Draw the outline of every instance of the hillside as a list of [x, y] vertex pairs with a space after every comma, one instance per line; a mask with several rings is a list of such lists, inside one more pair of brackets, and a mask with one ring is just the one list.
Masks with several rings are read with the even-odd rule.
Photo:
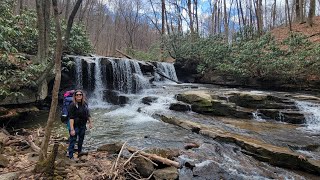
[[[320, 43], [320, 16], [316, 16], [318, 17], [314, 17], [314, 25], [311, 27], [308, 26], [306, 22], [304, 23], [293, 23], [292, 26], [292, 31], [297, 33], [301, 33], [309, 37], [308, 39], [312, 42]], [[288, 37], [290, 31], [289, 30], [289, 26], [282, 25], [284, 26], [281, 26], [272, 30], [271, 33], [278, 41], [281, 41]]]

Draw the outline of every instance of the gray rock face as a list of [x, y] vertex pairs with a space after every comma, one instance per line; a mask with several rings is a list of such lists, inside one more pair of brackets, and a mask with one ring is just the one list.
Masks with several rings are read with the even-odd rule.
[[271, 94], [258, 92], [241, 91], [237, 91], [223, 92], [223, 94], [217, 92], [195, 91], [191, 91], [181, 94], [177, 94], [177, 100], [190, 104], [191, 104], [191, 110], [198, 113], [203, 114], [217, 116], [221, 116], [235, 118], [251, 119], [253, 116], [252, 114], [258, 110], [261, 115], [264, 119], [271, 119], [284, 122], [295, 124], [302, 124], [306, 122], [304, 114], [300, 113], [294, 102], [286, 97], [279, 97]]
[[232, 175], [222, 168], [221, 168], [219, 164], [215, 162], [210, 160], [206, 160], [206, 161], [200, 163], [195, 166], [193, 170], [193, 175], [196, 176], [201, 179], [215, 180], [226, 179], [241, 179], [240, 177], [236, 177]]
[[47, 81], [44, 81], [40, 86], [35, 88], [36, 89], [21, 89], [20, 92], [23, 93], [23, 96], [19, 95], [19, 96], [12, 95], [6, 96], [8, 97], [2, 98], [0, 95], [0, 105], [6, 105], [23, 104], [32, 103], [40, 100], [44, 100], [47, 97], [48, 93], [48, 88]]

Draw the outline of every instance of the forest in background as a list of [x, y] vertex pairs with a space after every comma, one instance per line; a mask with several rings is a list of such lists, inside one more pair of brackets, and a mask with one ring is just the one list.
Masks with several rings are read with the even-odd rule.
[[[190, 60], [195, 61], [198, 73], [206, 74], [215, 73], [246, 78], [273, 79], [275, 78], [297, 83], [307, 80], [319, 80], [319, 58], [320, 48], [318, 42], [312, 40], [320, 35], [318, 26], [320, 22], [314, 17], [319, 14], [319, 1], [313, 0], [274, 0], [270, 1], [262, 0], [161, 0], [157, 1], [145, 0], [59, 0], [58, 5], [59, 14], [62, 22], [63, 38], [69, 40], [64, 46], [63, 53], [68, 54], [86, 55], [92, 53], [108, 56], [119, 56], [115, 50], [119, 49], [139, 60], [175, 61], [183, 64]], [[30, 87], [37, 86], [38, 75], [51, 69], [53, 65], [52, 57], [54, 50], [56, 38], [52, 19], [46, 23], [45, 19], [50, 19], [51, 10], [50, 1], [30, 0], [5, 0], [0, 3], [1, 12], [0, 23], [0, 37], [1, 59], [0, 68], [3, 69], [0, 75], [0, 97], [12, 94], [19, 95], [19, 88], [23, 86]], [[280, 35], [276, 33], [281, 28]], [[306, 29], [311, 33], [305, 34]], [[297, 30], [296, 26], [303, 27]]]

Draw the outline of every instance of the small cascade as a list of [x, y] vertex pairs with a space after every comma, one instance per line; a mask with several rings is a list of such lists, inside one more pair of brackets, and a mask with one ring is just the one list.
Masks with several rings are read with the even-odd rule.
[[[170, 78], [176, 81], [178, 81], [178, 79], [176, 75], [176, 72], [173, 64], [172, 63], [162, 62], [158, 62], [157, 64], [157, 68], [164, 74]], [[159, 81], [161, 79], [159, 75], [156, 75], [156, 81]]]
[[134, 93], [138, 92], [142, 89], [149, 87], [149, 83], [143, 75], [139, 65], [138, 62], [132, 60], [126, 59], [117, 60], [113, 59], [108, 59], [111, 63], [112, 67], [113, 83], [113, 88], [121, 92], [128, 93]]
[[88, 74], [87, 79], [88, 77], [88, 89], [91, 90], [93, 89], [92, 84], [92, 80], [94, 77], [92, 75], [92, 69], [93, 63], [88, 63], [87, 70]]
[[82, 61], [80, 57], [76, 57], [75, 59], [76, 71], [76, 76], [75, 74], [76, 80], [76, 84], [77, 82], [76, 87], [78, 89], [83, 89], [82, 76], [83, 78], [82, 71]]
[[264, 122], [265, 121], [261, 116], [261, 112], [260, 114], [259, 110], [256, 110], [256, 111], [252, 113], [253, 119], [257, 121], [261, 121]]
[[320, 110], [320, 104], [313, 103], [309, 102], [301, 101], [295, 101], [296, 105], [299, 109], [302, 113], [303, 112], [306, 119], [306, 126], [307, 124], [306, 130], [314, 132], [319, 132], [320, 128], [320, 113], [319, 108]]
[[104, 99], [103, 98], [103, 92], [102, 92], [105, 88], [104, 89], [104, 85], [102, 81], [101, 64], [101, 59], [99, 58], [95, 58], [95, 87], [93, 93], [93, 98], [100, 100]]

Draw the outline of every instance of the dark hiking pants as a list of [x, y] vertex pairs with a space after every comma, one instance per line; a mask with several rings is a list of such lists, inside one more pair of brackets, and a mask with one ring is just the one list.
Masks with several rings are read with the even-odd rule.
[[[86, 126], [81, 126], [83, 127], [75, 127], [75, 135], [73, 136], [70, 135], [69, 142], [69, 149], [68, 147], [69, 157], [70, 159], [73, 158], [74, 148], [77, 138], [78, 138], [78, 147], [77, 152], [78, 150], [78, 156], [82, 151], [82, 147], [85, 134], [86, 128]], [[69, 132], [70, 134], [70, 131]]]

